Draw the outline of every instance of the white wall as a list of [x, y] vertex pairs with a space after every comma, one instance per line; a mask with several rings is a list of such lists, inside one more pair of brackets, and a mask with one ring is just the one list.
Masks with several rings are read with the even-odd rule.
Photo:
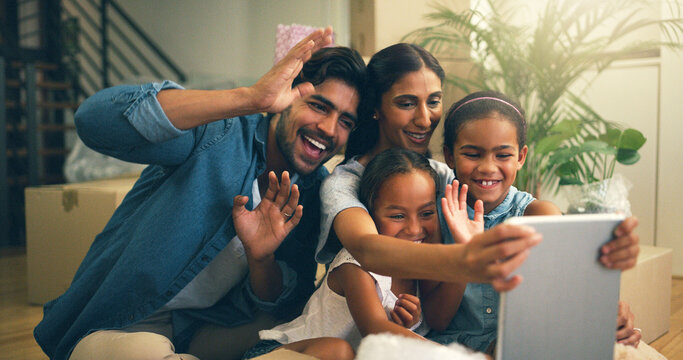
[[249, 66], [248, 56], [243, 53], [235, 54], [235, 49], [249, 49], [248, 29], [249, 19], [249, 0], [232, 0], [228, 1], [214, 0], [191, 1], [177, 0], [118, 0], [120, 5], [177, 64], [182, 69], [193, 76], [201, 76], [209, 74], [221, 75], [227, 78], [241, 78], [248, 72]]
[[118, 0], [118, 2], [134, 19], [173, 59], [182, 69], [195, 78], [213, 77], [236, 80], [240, 85], [252, 83], [272, 66], [277, 23], [288, 24], [295, 23], [320, 27], [332, 25], [336, 32], [338, 44], [348, 45], [348, 0], [308, 0], [286, 1], [251, 0], [144, 0]]
[[[673, 274], [683, 277], [683, 222], [681, 209], [683, 205], [683, 187], [680, 182], [683, 175], [683, 161], [681, 157], [683, 126], [683, 93], [680, 89], [683, 85], [683, 52], [674, 52], [664, 48], [661, 57], [662, 78], [661, 76], [660, 117], [658, 140], [657, 201], [656, 236], [658, 246], [673, 248]], [[664, 12], [665, 17], [670, 16]]]

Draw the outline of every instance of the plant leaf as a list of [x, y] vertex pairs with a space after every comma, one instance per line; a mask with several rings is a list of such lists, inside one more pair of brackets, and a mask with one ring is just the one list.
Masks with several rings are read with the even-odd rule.
[[566, 139], [575, 135], [579, 132], [581, 125], [581, 120], [565, 119], [554, 125], [551, 129], [549, 133], [556, 134], [564, 135]]
[[622, 164], [627, 165], [632, 165], [636, 163], [640, 160], [640, 155], [637, 150], [627, 149], [618, 149], [616, 157], [617, 161]]
[[550, 163], [561, 164], [568, 161], [573, 157], [580, 153], [580, 148], [572, 146], [574, 147], [563, 147], [558, 149], [551, 154], [549, 159]]
[[569, 162], [564, 163], [557, 168], [555, 172], [555, 174], [561, 177], [566, 176], [575, 176], [579, 174], [580, 168], [578, 164], [576, 162], [572, 161], [567, 161]]
[[599, 153], [610, 154], [614, 154], [617, 152], [612, 148], [605, 142], [600, 140], [588, 140], [581, 144], [580, 149], [581, 147], [581, 152], [592, 153], [592, 152]]
[[621, 130], [614, 128], [608, 128], [605, 133], [601, 134], [600, 133], [599, 139], [605, 142], [609, 145], [613, 147], [617, 147], [622, 133]]
[[621, 150], [622, 149], [637, 150], [643, 146], [646, 141], [646, 139], [643, 134], [639, 131], [632, 128], [624, 130], [619, 141], [619, 146], [617, 147]]
[[564, 185], [581, 185], [585, 184], [580, 180], [572, 177], [560, 177], [559, 184], [559, 185], [563, 186]]
[[552, 152], [558, 148], [563, 142], [567, 138], [561, 134], [556, 134], [552, 135], [540, 139], [534, 148], [534, 151], [539, 154], [548, 154]]

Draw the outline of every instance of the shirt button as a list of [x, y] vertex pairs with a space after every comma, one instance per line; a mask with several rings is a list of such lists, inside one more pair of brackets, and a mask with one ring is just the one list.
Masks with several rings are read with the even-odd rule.
[[492, 312], [492, 310], [489, 306], [487, 309], [486, 307], [486, 312], [487, 314], [491, 314]]

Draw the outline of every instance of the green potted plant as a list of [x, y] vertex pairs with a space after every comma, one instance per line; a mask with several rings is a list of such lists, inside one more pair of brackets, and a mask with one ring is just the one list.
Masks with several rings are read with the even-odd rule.
[[[511, 20], [524, 2], [517, 0], [481, 0], [490, 10], [486, 12], [478, 11], [479, 6], [463, 11], [455, 11], [443, 5], [434, 5], [434, 12], [427, 15], [427, 19], [435, 25], [417, 29], [404, 37], [404, 41], [420, 44], [439, 56], [461, 56], [466, 53], [474, 69], [466, 76], [448, 74], [447, 83], [468, 93], [480, 89], [494, 89], [517, 98], [526, 110], [528, 123], [528, 145], [530, 149], [525, 167], [518, 174], [515, 186], [537, 195], [543, 186], [556, 192], [559, 185], [595, 182], [609, 177], [613, 174], [615, 161], [624, 164], [633, 164], [639, 160], [638, 150], [646, 139], [635, 129], [621, 130], [618, 124], [605, 120], [583, 100], [580, 93], [573, 92], [579, 81], [597, 75], [615, 61], [641, 52], [656, 53], [661, 46], [680, 48], [679, 36], [683, 33], [683, 22], [680, 18], [670, 19], [646, 19], [641, 14], [651, 2], [635, 0], [549, 0], [534, 25], [514, 25]], [[657, 27], [664, 38], [645, 41], [629, 41], [628, 35], [649, 27]], [[678, 3], [669, 4], [677, 9]]]
[[[615, 164], [634, 165], [640, 158], [638, 151], [644, 144], [646, 139], [640, 131], [630, 128], [622, 130], [617, 126], [603, 119], [578, 99], [573, 99], [578, 107], [582, 109], [582, 119], [565, 119], [551, 128], [548, 134], [537, 143], [535, 151], [548, 157], [547, 168], [559, 179], [558, 184], [563, 187], [565, 195], [569, 203], [567, 213], [600, 213], [621, 212], [630, 214], [630, 204], [628, 200], [629, 182], [618, 174], [614, 176]], [[590, 128], [589, 125], [599, 125], [595, 128]]]

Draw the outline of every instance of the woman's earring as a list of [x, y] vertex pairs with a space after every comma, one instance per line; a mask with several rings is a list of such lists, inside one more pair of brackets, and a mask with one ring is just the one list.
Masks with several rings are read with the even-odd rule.
[[373, 120], [377, 120], [377, 115], [375, 114], [373, 114], [372, 117]]

